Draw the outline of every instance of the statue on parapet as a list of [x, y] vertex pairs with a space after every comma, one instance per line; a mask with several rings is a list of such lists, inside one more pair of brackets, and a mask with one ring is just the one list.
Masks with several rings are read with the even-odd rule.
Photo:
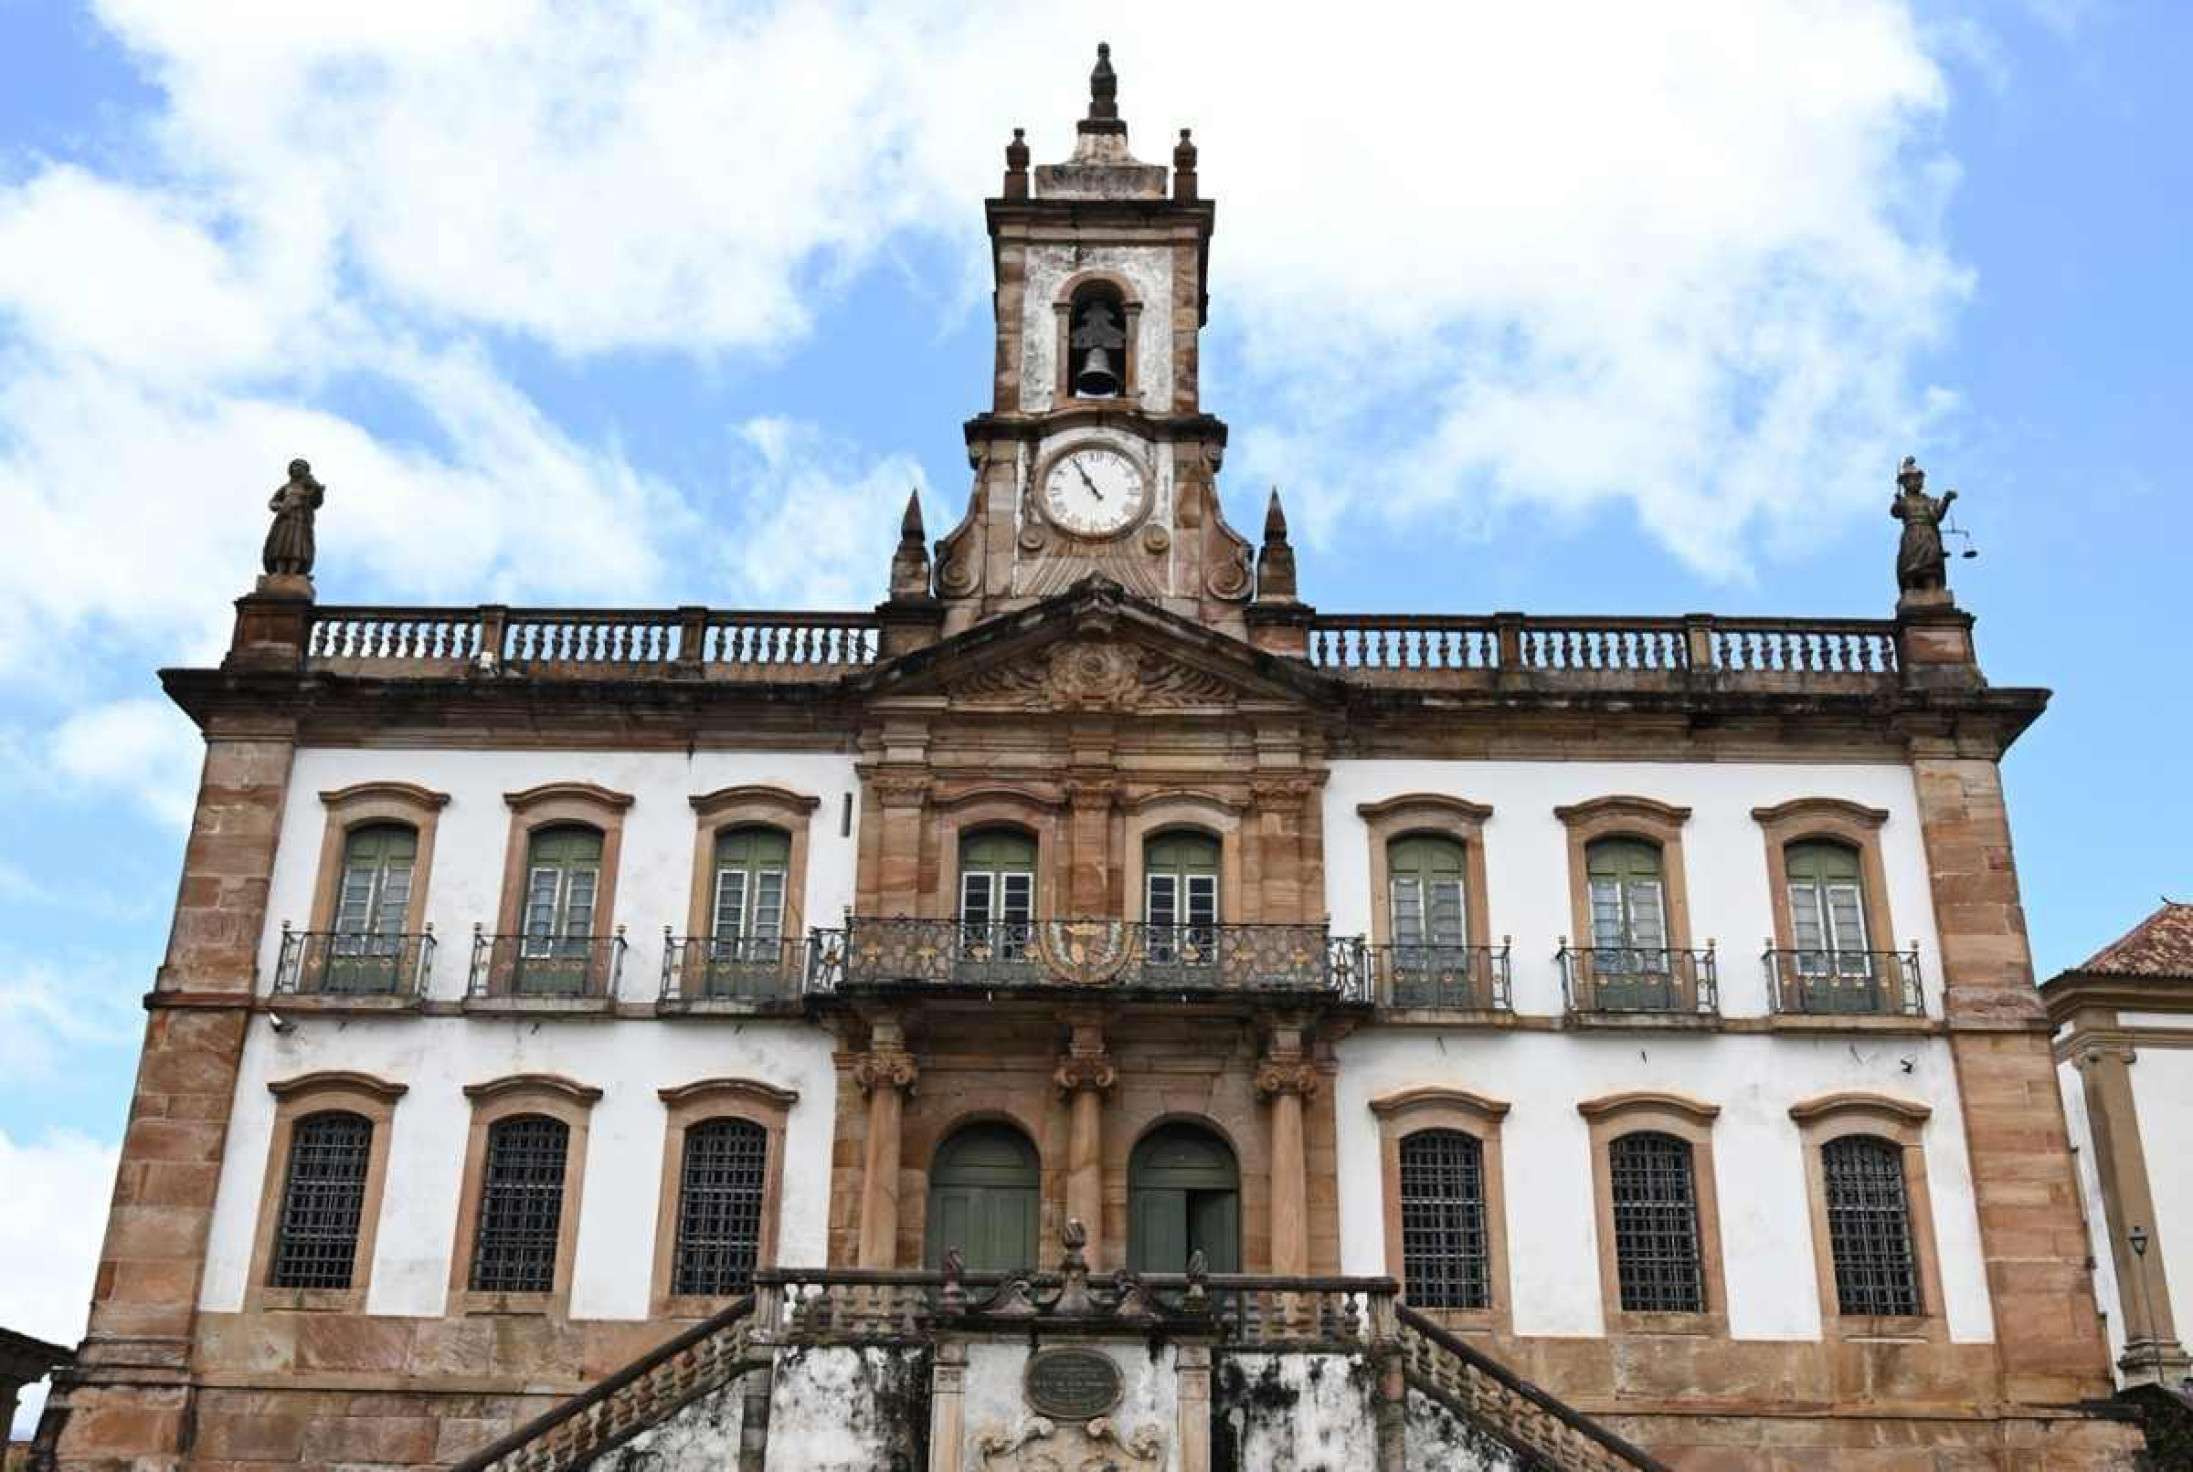
[[263, 547], [262, 567], [268, 577], [310, 578], [316, 557], [315, 516], [324, 501], [325, 487], [313, 477], [309, 463], [300, 457], [288, 463], [289, 480], [275, 491], [268, 504], [274, 518]]
[[1897, 559], [1898, 588], [1903, 595], [1947, 595], [1946, 559], [1942, 530], [1950, 507], [1959, 494], [1954, 488], [1935, 498], [1924, 493], [1925, 473], [1909, 455], [1903, 461], [1897, 478], [1899, 490], [1889, 513], [1904, 524]]

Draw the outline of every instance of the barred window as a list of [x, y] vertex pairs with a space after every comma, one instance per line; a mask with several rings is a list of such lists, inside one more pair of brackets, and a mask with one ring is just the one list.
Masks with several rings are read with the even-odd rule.
[[1705, 1297], [1692, 1150], [1687, 1142], [1671, 1135], [1647, 1131], [1620, 1136], [1609, 1144], [1609, 1168], [1618, 1282], [1623, 1311], [1704, 1313]]
[[470, 1289], [482, 1292], [548, 1292], [553, 1290], [563, 1200], [569, 1127], [557, 1119], [538, 1115], [519, 1115], [498, 1121], [488, 1128], [470, 1276]]
[[1457, 1130], [1429, 1129], [1406, 1135], [1399, 1143], [1399, 1176], [1404, 1288], [1409, 1302], [1420, 1308], [1484, 1309], [1491, 1306], [1489, 1252], [1482, 1145], [1475, 1137]]
[[1922, 1312], [1901, 1145], [1875, 1136], [1851, 1135], [1829, 1141], [1821, 1149], [1830, 1245], [1840, 1314], [1914, 1316]]
[[678, 1295], [728, 1295], [746, 1290], [758, 1258], [767, 1162], [767, 1133], [761, 1125], [741, 1118], [717, 1118], [694, 1124], [685, 1132], [672, 1289]]
[[327, 1111], [299, 1117], [292, 1127], [285, 1179], [271, 1256], [269, 1284], [277, 1288], [346, 1289], [352, 1285], [373, 1131], [371, 1120], [351, 1112]]

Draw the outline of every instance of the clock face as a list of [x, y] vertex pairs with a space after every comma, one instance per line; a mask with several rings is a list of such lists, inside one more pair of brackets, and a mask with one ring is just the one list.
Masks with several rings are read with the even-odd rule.
[[1127, 528], [1138, 518], [1143, 507], [1145, 486], [1142, 469], [1130, 455], [1108, 446], [1084, 446], [1061, 456], [1053, 463], [1040, 490], [1047, 518], [1066, 532], [1089, 537], [1111, 536]]

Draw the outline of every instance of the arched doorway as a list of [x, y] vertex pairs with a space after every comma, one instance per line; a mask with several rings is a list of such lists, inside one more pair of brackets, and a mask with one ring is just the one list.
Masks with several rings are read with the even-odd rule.
[[1239, 1169], [1230, 1147], [1211, 1131], [1192, 1124], [1174, 1122], [1151, 1131], [1135, 1147], [1129, 1160], [1129, 1267], [1139, 1272], [1174, 1273], [1184, 1271], [1192, 1253], [1201, 1250], [1212, 1273], [1240, 1271]]
[[1025, 1134], [1004, 1123], [977, 1123], [956, 1131], [941, 1144], [930, 1169], [925, 1255], [928, 1268], [941, 1268], [946, 1248], [957, 1245], [968, 1270], [983, 1272], [1011, 1271], [1035, 1267], [1040, 1189], [1038, 1155]]

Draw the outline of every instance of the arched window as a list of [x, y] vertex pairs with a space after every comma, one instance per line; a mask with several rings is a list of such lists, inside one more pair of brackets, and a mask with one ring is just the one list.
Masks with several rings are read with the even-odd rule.
[[1129, 1267], [1138, 1272], [1175, 1273], [1184, 1271], [1193, 1253], [1201, 1251], [1211, 1272], [1238, 1272], [1240, 1259], [1239, 1174], [1233, 1151], [1214, 1133], [1192, 1124], [1174, 1123], [1155, 1128], [1136, 1145], [1129, 1159]]
[[736, 989], [735, 985], [747, 967], [774, 967], [782, 958], [787, 876], [791, 847], [790, 836], [781, 829], [751, 824], [722, 831], [715, 842], [708, 981], [710, 995]]
[[1703, 1313], [1706, 1308], [1696, 1189], [1691, 1144], [1673, 1135], [1642, 1130], [1615, 1138], [1608, 1146], [1608, 1165], [1620, 1307], [1629, 1312]]
[[964, 835], [960, 841], [959, 886], [963, 954], [969, 959], [1021, 960], [1027, 955], [1033, 918], [1037, 846], [1034, 837], [1017, 829], [986, 828]]
[[268, 1284], [279, 1289], [348, 1289], [353, 1282], [374, 1128], [364, 1115], [332, 1109], [298, 1118], [291, 1132], [286, 1171], [269, 1265]]
[[1825, 1201], [1839, 1312], [1845, 1315], [1882, 1316], [1917, 1316], [1923, 1310], [1904, 1169], [1903, 1146], [1877, 1136], [1853, 1134], [1831, 1139], [1820, 1148]]
[[1484, 1309], [1490, 1307], [1490, 1246], [1486, 1223], [1486, 1197], [1483, 1149], [1478, 1139], [1457, 1129], [1423, 1129], [1404, 1136], [1399, 1145], [1399, 1183], [1405, 1295], [1418, 1308]]
[[533, 994], [580, 994], [586, 990], [594, 932], [594, 913], [601, 875], [604, 835], [597, 829], [573, 823], [539, 828], [529, 835], [527, 847], [527, 881], [522, 919], [523, 943], [513, 982], [516, 992]]
[[1105, 282], [1090, 282], [1076, 291], [1071, 304], [1069, 338], [1069, 385], [1074, 396], [1085, 398], [1118, 397], [1126, 388], [1126, 314], [1119, 290]]
[[1038, 1158], [1034, 1147], [1018, 1129], [1004, 1123], [979, 1123], [960, 1128], [939, 1147], [929, 1173], [926, 1261], [932, 1269], [941, 1267], [946, 1249], [957, 1246], [969, 1270], [1007, 1272], [1035, 1266], [1040, 1188]]
[[742, 1292], [749, 1286], [760, 1248], [763, 1206], [768, 1168], [768, 1131], [747, 1118], [717, 1117], [688, 1126], [685, 1130], [671, 1292], [678, 1295], [727, 1295]]
[[1151, 963], [1202, 966], [1216, 965], [1221, 845], [1217, 837], [1203, 832], [1178, 830], [1150, 836], [1144, 847], [1146, 955]]
[[550, 1116], [525, 1114], [500, 1119], [488, 1127], [469, 1278], [472, 1292], [546, 1293], [553, 1291], [561, 1228], [569, 1132], [568, 1125]]
[[[1835, 841], [1813, 840], [1788, 844], [1784, 851], [1796, 969], [1801, 977], [1830, 977], [1863, 981], [1871, 978], [1872, 970], [1860, 852], [1849, 845]], [[1851, 1006], [1871, 1012], [1876, 1000], [1866, 987], [1852, 988]]]
[[327, 959], [321, 980], [322, 990], [339, 993], [383, 993], [397, 990], [403, 935], [408, 918], [419, 844], [417, 830], [406, 823], [369, 823], [353, 828], [345, 835], [343, 865]]

